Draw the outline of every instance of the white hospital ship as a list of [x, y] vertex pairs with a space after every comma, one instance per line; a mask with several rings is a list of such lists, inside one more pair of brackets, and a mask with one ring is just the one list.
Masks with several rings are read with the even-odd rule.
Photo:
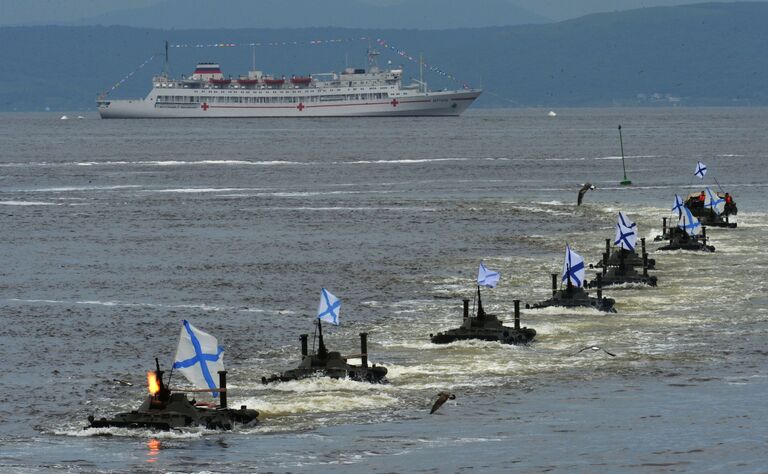
[[342, 73], [323, 73], [306, 76], [278, 77], [265, 74], [261, 71], [253, 70], [237, 78], [225, 77], [219, 65], [214, 63], [200, 63], [189, 77], [174, 80], [166, 73], [153, 77], [153, 88], [144, 99], [128, 100], [114, 100], [101, 97], [96, 101], [101, 118], [192, 118], [215, 117], [329, 117], [366, 116], [371, 117], [408, 116], [458, 116], [482, 93], [480, 89], [430, 91], [423, 80], [415, 80], [409, 85], [402, 85], [403, 69], [380, 69], [376, 64], [377, 51], [369, 51], [369, 70], [348, 68]]

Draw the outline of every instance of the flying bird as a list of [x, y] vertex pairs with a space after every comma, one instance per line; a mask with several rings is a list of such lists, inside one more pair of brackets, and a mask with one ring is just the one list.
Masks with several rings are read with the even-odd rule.
[[598, 346], [588, 346], [581, 349], [575, 354], [573, 355], [576, 355], [587, 350], [598, 351], [602, 351], [606, 353], [608, 355], [612, 357], [616, 357], [616, 354], [614, 354]]
[[587, 191], [596, 189], [595, 188], [595, 186], [590, 183], [584, 183], [578, 193], [577, 205], [581, 205], [584, 196]]
[[448, 400], [453, 400], [456, 398], [454, 394], [446, 391], [443, 391], [438, 394], [438, 397], [431, 409], [430, 414], [434, 413]]

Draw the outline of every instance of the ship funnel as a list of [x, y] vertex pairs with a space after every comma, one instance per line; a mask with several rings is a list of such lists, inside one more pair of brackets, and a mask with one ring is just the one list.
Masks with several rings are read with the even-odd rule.
[[517, 330], [521, 329], [520, 328], [520, 300], [514, 300], [514, 328]]
[[469, 301], [471, 301], [467, 298], [464, 298], [463, 301], [463, 318], [466, 319], [469, 317]]
[[220, 408], [227, 408], [227, 398], [226, 383], [226, 379], [227, 371], [218, 371], [219, 377], [219, 386], [220, 392], [219, 390], [220, 400]]
[[596, 275], [597, 285], [597, 298], [601, 300], [602, 298], [602, 277], [601, 273]]
[[367, 369], [368, 365], [367, 342], [367, 333], [363, 332], [360, 333], [361, 355], [362, 367]]
[[308, 355], [308, 335], [306, 334], [302, 334], [300, 335], [301, 347], [301, 351], [302, 359]]
[[643, 260], [643, 276], [648, 276], [648, 254], [645, 252], [644, 251], [642, 256]]
[[557, 283], [558, 275], [557, 273], [553, 273], [551, 274], [552, 278], [552, 289], [553, 297], [556, 296], [557, 292]]

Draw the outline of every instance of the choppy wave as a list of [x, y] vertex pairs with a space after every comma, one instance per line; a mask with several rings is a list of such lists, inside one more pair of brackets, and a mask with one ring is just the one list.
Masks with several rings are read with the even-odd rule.
[[29, 299], [7, 298], [0, 301], [4, 301], [12, 303], [43, 304], [70, 305], [83, 305], [113, 307], [133, 307], [156, 308], [185, 309], [192, 309], [213, 312], [227, 311], [234, 312], [259, 313], [293, 314], [293, 312], [288, 310], [269, 310], [260, 308], [238, 307], [210, 305], [204, 303], [190, 304], [179, 303], [175, 304], [140, 302], [106, 301], [90, 300], [63, 300], [41, 299]]

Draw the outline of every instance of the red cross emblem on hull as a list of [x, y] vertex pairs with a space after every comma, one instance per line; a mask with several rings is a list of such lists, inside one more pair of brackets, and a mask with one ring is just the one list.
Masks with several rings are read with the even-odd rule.
[[299, 103], [296, 108], [300, 111], [300, 112], [304, 110], [305, 107], [303, 103]]
[[400, 103], [396, 98], [392, 98], [394, 99], [390, 102], [393, 107], [395, 107]]
[[205, 111], [207, 111], [209, 108], [209, 104], [208, 106], [207, 102], [204, 102], [201, 106], [201, 108]]

